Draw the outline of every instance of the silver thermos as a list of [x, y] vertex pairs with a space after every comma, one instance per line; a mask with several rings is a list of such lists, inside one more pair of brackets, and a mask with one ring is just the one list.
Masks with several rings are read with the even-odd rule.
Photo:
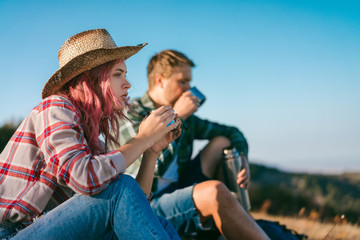
[[238, 172], [242, 169], [243, 161], [246, 161], [245, 157], [240, 156], [240, 155], [236, 149], [237, 148], [230, 146], [232, 147], [224, 148], [223, 151], [223, 166], [225, 182], [226, 185], [246, 211], [249, 211], [251, 207], [248, 192], [245, 188], [241, 188], [236, 182]]

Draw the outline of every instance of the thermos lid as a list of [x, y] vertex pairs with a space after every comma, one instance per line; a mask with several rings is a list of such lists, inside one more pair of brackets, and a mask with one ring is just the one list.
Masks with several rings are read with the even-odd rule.
[[233, 159], [238, 157], [239, 155], [235, 147], [231, 146], [223, 149], [223, 153], [225, 160]]

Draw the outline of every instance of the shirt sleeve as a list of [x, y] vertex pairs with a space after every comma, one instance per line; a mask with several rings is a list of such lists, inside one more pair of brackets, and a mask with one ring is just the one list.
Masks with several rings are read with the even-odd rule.
[[39, 107], [36, 119], [36, 139], [50, 172], [57, 177], [58, 184], [65, 185], [69, 187], [78, 193], [89, 195], [95, 194], [105, 189], [108, 183], [119, 174], [124, 172], [126, 168], [126, 161], [122, 154], [117, 150], [101, 155], [93, 156], [89, 148], [82, 129], [79, 123], [79, 119], [73, 106], [71, 103], [60, 98], [50, 98], [44, 101]]
[[[123, 114], [127, 117], [126, 118], [120, 120], [120, 144], [123, 145], [127, 143], [132, 139], [135, 137], [138, 132], [139, 126], [142, 120], [142, 116], [130, 111], [129, 109], [125, 109]], [[136, 177], [140, 167], [142, 159], [142, 155], [136, 160], [126, 169], [126, 173], [134, 177], [135, 178]]]
[[194, 126], [194, 129], [192, 129], [195, 133], [195, 139], [211, 139], [217, 136], [224, 136], [228, 138], [233, 146], [242, 154], [246, 156], [248, 155], [248, 144], [246, 139], [244, 135], [238, 128], [233, 126], [229, 126], [206, 120], [201, 119], [194, 115], [193, 114], [190, 121], [193, 121], [193, 124], [188, 124]]

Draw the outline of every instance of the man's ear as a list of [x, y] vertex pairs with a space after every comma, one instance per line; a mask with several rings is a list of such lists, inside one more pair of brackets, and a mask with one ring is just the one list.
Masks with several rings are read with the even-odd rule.
[[155, 80], [155, 85], [161, 88], [165, 87], [164, 86], [164, 82], [163, 79], [164, 79], [162, 75], [163, 74], [157, 73], [159, 74], [156, 74], [154, 78]]

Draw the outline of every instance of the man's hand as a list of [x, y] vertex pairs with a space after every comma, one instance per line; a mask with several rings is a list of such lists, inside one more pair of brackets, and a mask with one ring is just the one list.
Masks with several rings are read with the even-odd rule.
[[237, 184], [242, 188], [248, 189], [250, 184], [250, 171], [248, 162], [245, 156], [241, 156], [242, 164], [242, 168], [239, 172], [237, 176]]
[[200, 100], [199, 98], [194, 96], [190, 91], [185, 91], [176, 102], [173, 108], [178, 115], [180, 117], [185, 120], [189, 117], [195, 112], [196, 112], [198, 108], [200, 105]]

